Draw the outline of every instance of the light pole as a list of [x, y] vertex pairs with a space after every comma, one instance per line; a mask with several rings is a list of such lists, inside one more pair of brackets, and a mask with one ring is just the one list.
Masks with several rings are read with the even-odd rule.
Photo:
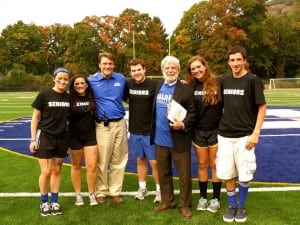
[[169, 37], [169, 57], [171, 53], [171, 34]]
[[133, 44], [133, 59], [135, 59], [135, 32], [133, 29], [133, 36], [132, 40]]
[[175, 39], [176, 35], [175, 34], [171, 34], [169, 37], [168, 41], [169, 43], [168, 42], [169, 48], [169, 52], [168, 54], [170, 57], [171, 53], [171, 38], [174, 37]]

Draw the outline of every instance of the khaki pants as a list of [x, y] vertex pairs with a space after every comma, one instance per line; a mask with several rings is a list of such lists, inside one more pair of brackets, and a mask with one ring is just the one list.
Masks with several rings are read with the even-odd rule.
[[96, 193], [96, 197], [109, 195], [114, 196], [120, 195], [122, 188], [124, 177], [125, 168], [128, 160], [128, 153], [127, 134], [126, 123], [125, 118], [121, 120], [116, 122], [110, 122], [106, 128], [103, 122], [97, 124], [96, 128], [96, 132], [98, 148], [98, 153], [97, 174]]

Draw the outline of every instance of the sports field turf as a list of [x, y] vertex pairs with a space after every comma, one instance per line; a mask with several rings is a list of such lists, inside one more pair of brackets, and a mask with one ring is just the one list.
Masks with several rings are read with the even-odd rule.
[[[0, 149], [0, 224], [101, 224], [217, 224], [223, 224], [222, 215], [226, 207], [226, 197], [224, 192], [221, 198], [221, 209], [215, 215], [208, 212], [201, 212], [194, 210], [198, 200], [198, 189], [196, 181], [193, 181], [193, 218], [187, 221], [183, 220], [176, 209], [158, 214], [153, 211], [153, 196], [150, 196], [143, 201], [135, 201], [132, 196], [137, 189], [137, 174], [126, 174], [123, 188], [125, 203], [121, 205], [116, 205], [109, 201], [104, 206], [91, 207], [87, 205], [82, 207], [75, 207], [73, 197], [63, 197], [72, 195], [72, 187], [70, 179], [70, 168], [67, 164], [63, 166], [63, 177], [60, 202], [62, 206], [63, 215], [44, 218], [39, 215], [39, 198], [37, 181], [39, 173], [39, 168], [36, 160], [28, 156], [9, 151], [7, 147]], [[261, 183], [254, 182], [251, 186], [247, 202], [248, 214], [247, 224], [299, 224], [300, 219], [299, 210], [300, 182], [284, 183], [265, 182]], [[299, 151], [299, 137], [288, 141], [281, 149], [285, 153], [280, 156], [271, 148], [277, 147], [279, 138], [287, 138], [272, 129], [272, 134], [262, 133], [261, 141], [274, 139], [276, 141], [267, 142], [267, 147], [263, 147], [260, 151], [269, 151], [263, 160], [278, 166], [279, 170], [273, 171], [271, 165], [266, 173], [277, 177], [283, 171], [288, 173], [297, 180], [300, 180], [299, 170], [293, 167], [293, 163], [299, 165], [299, 156], [286, 158], [290, 153], [286, 147], [295, 145], [293, 155]], [[21, 118], [30, 119], [31, 109], [30, 104], [37, 93], [0, 93], [0, 121], [4, 122], [13, 119]], [[287, 109], [291, 106], [297, 107], [292, 109], [299, 113], [300, 99], [300, 91], [277, 91], [266, 91], [267, 102], [272, 105], [283, 106]], [[282, 107], [275, 107], [266, 124], [267, 130], [270, 123], [276, 122], [279, 127], [282, 123], [290, 122], [288, 126], [292, 126], [298, 122], [297, 114], [284, 120], [279, 111]], [[299, 129], [288, 127], [281, 129], [289, 134], [299, 134]], [[147, 186], [150, 191], [154, 189], [154, 185], [150, 175]], [[20, 135], [29, 131], [18, 128], [16, 137], [23, 137]], [[83, 175], [83, 190], [86, 190], [85, 175]], [[259, 193], [257, 188], [271, 188]], [[287, 164], [292, 167], [284, 168], [283, 164]], [[0, 140], [5, 134], [0, 132]], [[281, 191], [277, 188], [290, 188]], [[25, 136], [23, 142], [30, 138]], [[7, 129], [0, 127], [1, 131]], [[257, 151], [259, 161], [260, 155]]]

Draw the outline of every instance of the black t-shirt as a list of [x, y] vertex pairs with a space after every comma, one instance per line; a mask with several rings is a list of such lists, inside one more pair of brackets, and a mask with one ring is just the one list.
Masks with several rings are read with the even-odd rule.
[[217, 129], [219, 124], [219, 121], [221, 117], [223, 108], [223, 105], [221, 101], [215, 105], [205, 105], [202, 100], [203, 96], [203, 86], [201, 82], [196, 82], [194, 86], [194, 95], [195, 103], [197, 111], [197, 119], [195, 123], [195, 128], [203, 130], [208, 130]]
[[86, 96], [77, 96], [76, 109], [75, 111], [70, 113], [69, 127], [69, 131], [70, 135], [81, 135], [88, 136], [95, 135], [95, 120], [94, 116], [90, 111], [89, 101], [87, 100]]
[[147, 78], [142, 84], [137, 84], [133, 79], [127, 80], [127, 86], [129, 90], [129, 132], [136, 134], [143, 135], [150, 135], [151, 130], [152, 112], [153, 103], [155, 95], [157, 84], [157, 80]]
[[41, 111], [41, 117], [37, 128], [44, 132], [52, 135], [57, 137], [61, 136], [66, 135], [69, 110], [70, 102], [69, 94], [67, 92], [61, 93], [57, 93], [51, 88], [42, 91], [38, 94], [36, 98], [31, 105], [33, 107]]
[[233, 138], [246, 136], [252, 133], [256, 123], [258, 110], [258, 106], [265, 103], [265, 99], [263, 91], [263, 85], [261, 81], [254, 75], [249, 73], [244, 76], [240, 78], [235, 78], [231, 75], [224, 78], [221, 83], [222, 85], [222, 90], [224, 105], [224, 110], [223, 115], [220, 121], [219, 130], [219, 134], [226, 137]]

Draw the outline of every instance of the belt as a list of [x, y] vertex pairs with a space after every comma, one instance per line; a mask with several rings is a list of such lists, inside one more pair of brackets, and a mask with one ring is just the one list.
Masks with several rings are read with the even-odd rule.
[[112, 119], [104, 118], [96, 118], [96, 122], [98, 123], [105, 122], [117, 122], [123, 119], [123, 117], [119, 118]]

